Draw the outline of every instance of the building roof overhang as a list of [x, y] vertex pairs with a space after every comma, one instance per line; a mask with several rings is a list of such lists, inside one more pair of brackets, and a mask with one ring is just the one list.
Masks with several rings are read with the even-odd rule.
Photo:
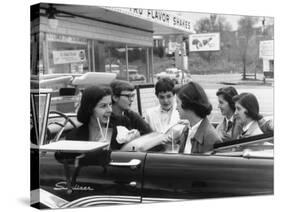
[[[69, 18], [73, 18], [78, 17], [115, 25], [150, 32], [154, 35], [175, 35], [177, 34], [185, 36], [194, 33], [193, 27], [191, 22], [184, 17], [177, 15], [171, 11], [162, 10], [142, 9], [128, 8], [110, 7], [92, 6], [78, 5], [56, 4], [51, 4], [56, 10], [57, 16], [64, 15], [69, 15]], [[46, 11], [51, 5], [46, 3], [40, 3], [40, 9]]]

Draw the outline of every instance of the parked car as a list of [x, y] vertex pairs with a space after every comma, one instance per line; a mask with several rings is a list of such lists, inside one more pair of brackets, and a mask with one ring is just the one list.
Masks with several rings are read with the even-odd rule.
[[167, 77], [173, 80], [175, 84], [184, 83], [185, 83], [191, 80], [191, 76], [183, 72], [179, 69], [175, 68], [167, 68], [166, 70], [157, 74], [156, 75], [157, 80], [161, 79], [159, 78], [163, 78]]
[[142, 83], [146, 82], [146, 79], [144, 75], [138, 73], [138, 70], [134, 69], [128, 69], [129, 79], [129, 81], [138, 82]]
[[105, 67], [105, 72], [109, 72], [113, 73], [120, 74], [120, 66], [116, 64], [106, 64]]
[[[94, 142], [90, 150], [72, 150], [86, 155], [82, 161], [75, 156], [58, 158], [56, 154], [65, 151], [62, 144], [59, 149], [53, 147], [64, 142], [77, 142], [81, 145], [86, 142], [76, 141], [65, 141], [61, 140], [66, 132], [79, 125], [74, 114], [67, 114], [50, 112], [50, 102], [52, 98], [48, 90], [40, 92], [40, 103], [44, 102], [40, 112], [40, 119], [34, 117], [38, 114], [34, 106], [38, 97], [36, 93], [31, 93], [31, 117], [32, 121], [31, 138], [31, 175], [32, 181], [31, 202], [33, 206], [44, 208], [62, 208], [83, 207], [103, 204], [124, 204], [174, 201], [206, 198], [210, 198], [273, 194], [273, 134], [265, 134], [233, 141], [216, 145], [213, 151], [202, 154], [186, 154], [175, 152], [153, 151], [154, 147], [145, 151], [136, 149], [112, 151], [105, 146], [103, 142]], [[155, 136], [146, 135], [145, 141], [150, 143], [155, 141]], [[161, 142], [161, 134], [157, 138]], [[39, 119], [40, 123], [36, 124]], [[161, 143], [154, 142], [158, 145]], [[41, 126], [40, 128], [34, 126]]]

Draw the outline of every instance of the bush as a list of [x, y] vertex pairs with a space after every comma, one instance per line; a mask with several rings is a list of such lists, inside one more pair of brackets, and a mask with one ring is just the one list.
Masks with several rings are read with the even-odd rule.
[[[203, 59], [197, 54], [193, 54], [188, 57], [189, 70], [190, 74], [208, 74], [231, 73], [242, 73], [243, 71], [243, 67], [241, 62], [237, 61], [229, 61], [227, 58], [213, 57], [211, 62], [210, 63]], [[155, 55], [154, 58], [154, 74], [158, 73], [165, 70], [166, 68], [175, 67], [175, 62], [173, 58], [174, 57], [165, 57], [161, 58]], [[262, 64], [259, 60], [256, 64], [251, 63], [247, 64], [247, 73], [253, 73], [256, 69], [256, 73], [262, 72]]]

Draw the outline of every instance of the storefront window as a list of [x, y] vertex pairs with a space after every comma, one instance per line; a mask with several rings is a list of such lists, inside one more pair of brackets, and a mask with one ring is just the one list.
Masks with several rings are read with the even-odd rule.
[[106, 54], [105, 61], [105, 72], [117, 73], [117, 79], [126, 80], [127, 80], [126, 57], [126, 45], [121, 43], [106, 43], [105, 46], [105, 56]]
[[43, 73], [44, 68], [43, 61], [43, 33], [38, 33], [31, 35], [31, 61], [30, 67], [31, 73], [31, 75], [38, 75], [39, 73]]
[[[96, 57], [94, 58], [99, 60], [95, 62], [97, 68], [97, 64], [101, 64], [103, 59], [101, 59], [99, 55], [104, 55], [104, 71], [107, 72], [117, 73], [117, 79], [128, 80], [134, 84], [138, 84], [145, 83], [149, 81], [147, 56], [147, 48], [143, 47], [139, 47], [127, 46], [126, 48], [126, 44], [118, 43], [107, 43], [109, 42], [103, 44], [104, 48], [104, 52], [102, 52], [102, 48], [98, 47], [94, 47], [96, 52], [98, 49], [99, 54], [95, 53]], [[100, 71], [103, 68], [99, 68]]]
[[148, 65], [147, 56], [148, 58], [147, 52], [147, 48], [145, 47], [135, 47], [129, 46], [128, 49], [128, 64], [129, 62], [128, 69], [129, 79], [132, 83], [139, 84], [148, 82], [149, 77], [148, 74]]
[[47, 39], [47, 59], [48, 69], [43, 73], [46, 74], [60, 73], [81, 74], [90, 71], [89, 66], [89, 41], [86, 39], [70, 36], [51, 34], [47, 34], [46, 41]]

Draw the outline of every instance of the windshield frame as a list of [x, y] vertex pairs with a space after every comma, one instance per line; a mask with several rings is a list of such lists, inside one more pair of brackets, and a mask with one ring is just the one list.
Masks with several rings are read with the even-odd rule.
[[[232, 156], [241, 157], [241, 156], [250, 158], [254, 157], [255, 158], [273, 158], [274, 142], [273, 144], [274, 139], [274, 135], [273, 132], [268, 133], [249, 137], [245, 138], [237, 139], [223, 143], [215, 144], [213, 150], [208, 153], [212, 155], [225, 156]], [[273, 151], [269, 154], [271, 155], [264, 156], [264, 154], [258, 155], [257, 153], [260, 152], [267, 152]], [[259, 143], [272, 143], [272, 145], [267, 145], [263, 144], [259, 145]], [[256, 154], [253, 155], [252, 152], [255, 152]]]

